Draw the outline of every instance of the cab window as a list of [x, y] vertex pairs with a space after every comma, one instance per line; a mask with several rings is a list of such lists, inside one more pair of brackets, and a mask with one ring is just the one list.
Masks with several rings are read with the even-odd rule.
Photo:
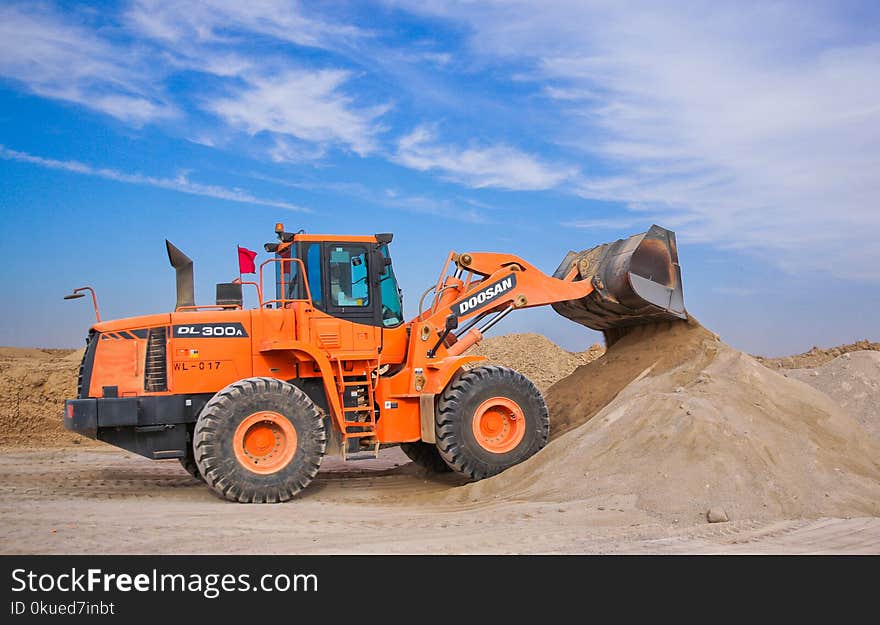
[[383, 245], [381, 248], [382, 255], [385, 260], [385, 264], [384, 271], [380, 278], [380, 291], [382, 306], [382, 324], [386, 327], [391, 327], [396, 326], [403, 322], [402, 300], [400, 291], [390, 262], [390, 257], [387, 245]]
[[329, 246], [329, 276], [330, 300], [334, 306], [341, 308], [358, 307], [364, 308], [370, 306], [367, 251], [366, 246], [346, 244], [334, 244]]
[[311, 294], [313, 305], [319, 309], [323, 310], [322, 273], [321, 243], [309, 243], [304, 254], [306, 262], [306, 270], [310, 294]]

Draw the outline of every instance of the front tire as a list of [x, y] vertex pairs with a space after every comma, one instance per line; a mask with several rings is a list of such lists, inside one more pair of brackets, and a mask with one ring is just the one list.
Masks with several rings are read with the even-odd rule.
[[272, 378], [250, 378], [233, 383], [216, 394], [204, 407], [197, 421], [194, 433], [194, 449], [197, 466], [209, 487], [222, 498], [243, 503], [274, 503], [290, 500], [310, 483], [317, 473], [326, 449], [326, 433], [323, 419], [316, 405], [297, 386]]
[[530, 380], [514, 370], [498, 366], [482, 366], [457, 373], [440, 397], [435, 422], [437, 449], [441, 457], [452, 470], [472, 480], [480, 480], [494, 475], [531, 457], [546, 444], [549, 434], [549, 414], [542, 395]]

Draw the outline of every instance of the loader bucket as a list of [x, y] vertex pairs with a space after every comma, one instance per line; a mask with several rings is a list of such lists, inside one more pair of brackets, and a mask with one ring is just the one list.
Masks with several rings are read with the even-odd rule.
[[569, 275], [573, 267], [577, 268], [576, 280], [591, 280], [595, 290], [582, 299], [559, 302], [552, 305], [557, 313], [589, 328], [603, 331], [609, 345], [621, 335], [621, 329], [660, 321], [688, 319], [683, 300], [683, 294], [676, 242], [674, 233], [654, 224], [647, 232], [579, 252], [569, 252], [553, 276], [562, 280]]

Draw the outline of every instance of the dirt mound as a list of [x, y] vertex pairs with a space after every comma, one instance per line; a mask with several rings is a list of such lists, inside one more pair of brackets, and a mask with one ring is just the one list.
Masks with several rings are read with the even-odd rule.
[[486, 356], [491, 363], [510, 367], [525, 375], [534, 382], [540, 390], [544, 391], [559, 380], [567, 376], [578, 367], [594, 360], [604, 353], [604, 347], [596, 343], [584, 352], [569, 352], [563, 349], [542, 335], [529, 333], [489, 337], [471, 349], [466, 353]]
[[75, 396], [78, 370], [83, 350], [51, 350], [8, 348], [0, 348], [0, 446], [48, 446], [76, 444], [90, 444], [89, 440], [63, 429], [62, 420], [63, 400]]
[[801, 354], [778, 358], [767, 358], [758, 356], [754, 357], [764, 365], [776, 369], [791, 369], [819, 367], [845, 354], [861, 351], [880, 351], [880, 343], [863, 340], [854, 343], [828, 348], [813, 347], [808, 351]]
[[800, 382], [761, 366], [756, 360], [721, 343], [716, 336], [691, 321], [638, 331], [612, 346], [604, 357], [575, 371], [547, 392], [554, 438], [540, 454], [498, 476], [466, 486], [449, 495], [453, 500], [480, 501], [495, 498], [537, 501], [567, 501], [590, 500], [626, 502], [653, 518], [699, 521], [710, 507], [722, 506], [732, 520], [829, 516], [880, 515], [880, 445], [826, 395]]
[[785, 370], [782, 375], [800, 380], [825, 393], [834, 400], [876, 438], [880, 441], [880, 351], [857, 351], [851, 353], [847, 353], [821, 366], [810, 369]]
[[[571, 375], [559, 381], [546, 392], [546, 399], [551, 415], [551, 439], [555, 438], [589, 419], [610, 402], [625, 387], [641, 376], [648, 375], [656, 376], [682, 364], [706, 365], [721, 343], [718, 337], [704, 328], [695, 319], [687, 321], [640, 326], [633, 329], [616, 343], [601, 357], [579, 368]], [[693, 367], [678, 373], [678, 385], [686, 384], [692, 374]]]
[[62, 360], [67, 363], [72, 363], [78, 367], [82, 361], [85, 351], [85, 347], [77, 350], [66, 350], [70, 352], [65, 355], [62, 355]]
[[[0, 347], [0, 359], [6, 360], [9, 359], [17, 359], [21, 358], [41, 360], [47, 360], [52, 358], [52, 355], [47, 351], [35, 348]], [[69, 352], [71, 350], [65, 350]]]

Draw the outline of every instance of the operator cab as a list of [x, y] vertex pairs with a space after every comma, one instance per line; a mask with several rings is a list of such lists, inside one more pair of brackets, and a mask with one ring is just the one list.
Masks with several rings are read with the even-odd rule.
[[[292, 234], [275, 227], [281, 242], [266, 244], [266, 251], [275, 252], [280, 262], [276, 263], [276, 300], [282, 301], [311, 299], [315, 308], [335, 317], [362, 324], [388, 328], [400, 326], [403, 322], [402, 294], [393, 271], [388, 245], [393, 237], [392, 233], [369, 236], [310, 235], [303, 232]], [[304, 266], [306, 275], [300, 275]]]

